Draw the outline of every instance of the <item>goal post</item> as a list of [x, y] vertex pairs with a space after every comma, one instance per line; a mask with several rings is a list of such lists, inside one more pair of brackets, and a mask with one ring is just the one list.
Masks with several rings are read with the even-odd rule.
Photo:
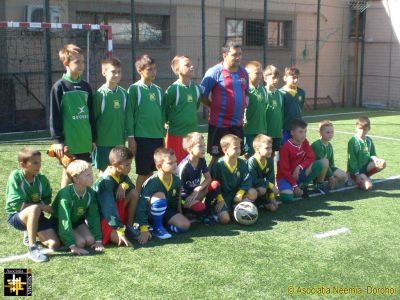
[[[50, 23], [0, 21], [0, 74], [0, 135], [12, 132], [23, 132], [48, 130], [48, 105], [46, 100], [48, 96], [48, 77], [53, 83], [59, 79], [65, 71], [58, 57], [58, 52], [65, 44], [72, 43], [81, 47], [85, 54], [86, 67], [82, 78], [89, 82], [94, 90], [99, 87], [103, 80], [101, 73], [101, 60], [112, 56], [113, 51], [112, 30], [110, 25], [96, 24]], [[48, 38], [46, 42], [45, 35], [46, 29]], [[45, 54], [49, 49], [50, 55]]]

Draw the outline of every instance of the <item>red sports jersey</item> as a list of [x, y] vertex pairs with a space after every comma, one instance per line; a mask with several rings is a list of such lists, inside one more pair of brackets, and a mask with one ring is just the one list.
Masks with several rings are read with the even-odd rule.
[[286, 179], [293, 187], [297, 186], [297, 181], [292, 177], [292, 173], [298, 165], [303, 170], [307, 169], [315, 160], [315, 156], [313, 151], [307, 139], [303, 143], [299, 145], [294, 145], [291, 139], [282, 146], [279, 152], [279, 160], [277, 164], [277, 182], [282, 179]]

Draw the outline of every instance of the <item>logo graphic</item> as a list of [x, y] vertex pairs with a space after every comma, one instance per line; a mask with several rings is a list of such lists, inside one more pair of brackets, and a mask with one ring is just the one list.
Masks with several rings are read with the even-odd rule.
[[32, 296], [32, 269], [4, 269], [4, 296]]
[[33, 193], [31, 196], [32, 201], [34, 202], [38, 202], [40, 199], [40, 195], [37, 193]]
[[174, 197], [176, 194], [176, 189], [173, 189], [172, 193]]
[[119, 109], [120, 108], [120, 104], [118, 100], [116, 98], [113, 103], [114, 107], [114, 109]]
[[81, 207], [78, 207], [77, 210], [77, 215], [79, 216], [83, 216], [85, 213], [85, 208]]
[[149, 96], [150, 101], [152, 101], [152, 102], [156, 100], [156, 95], [154, 93], [150, 93]]
[[264, 99], [263, 98], [261, 94], [259, 93], [257, 93], [257, 101], [260, 102]]
[[78, 115], [86, 112], [83, 110], [85, 110], [85, 106], [81, 106], [83, 107], [78, 107], [79, 110]]
[[187, 102], [193, 102], [193, 96], [189, 94], [188, 96], [187, 94]]
[[240, 177], [240, 171], [237, 171], [237, 177]]
[[272, 103], [273, 107], [276, 107], [277, 105], [277, 101], [275, 100], [274, 99]]

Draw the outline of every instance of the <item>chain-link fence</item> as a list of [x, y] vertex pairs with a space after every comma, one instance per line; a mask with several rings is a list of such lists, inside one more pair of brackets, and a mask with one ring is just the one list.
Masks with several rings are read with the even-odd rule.
[[[207, 69], [221, 60], [221, 46], [228, 40], [235, 40], [243, 45], [243, 66], [250, 60], [259, 60], [263, 65], [274, 64], [284, 73], [284, 67], [296, 65], [301, 71], [299, 84], [306, 92], [306, 108], [321, 107], [371, 105], [387, 108], [400, 108], [400, 75], [399, 27], [400, 8], [395, 0], [376, 1], [356, 0], [330, 1], [290, 0], [147, 0], [126, 0], [113, 3], [101, 1], [73, 1], [52, 0], [38, 1], [32, 5], [30, 1], [0, 4], [0, 20], [27, 21], [41, 21], [43, 17], [43, 5], [47, 5], [51, 22], [106, 24], [111, 25], [113, 32], [113, 54], [123, 62], [123, 78], [120, 84], [126, 88], [138, 78], [132, 61], [141, 54], [149, 54], [155, 58], [158, 70], [156, 83], [165, 89], [176, 79], [170, 68], [170, 61], [177, 54], [190, 56], [196, 68], [194, 78], [198, 83]], [[63, 69], [57, 58], [57, 51], [67, 40], [86, 47], [88, 35], [64, 37], [57, 42], [51, 39], [51, 70], [41, 67], [46, 65], [46, 56], [41, 53], [33, 53], [44, 47], [43, 38], [39, 32], [30, 32], [28, 41], [15, 32], [4, 35], [0, 29], [0, 38], [7, 42], [0, 44], [0, 94], [1, 112], [10, 120], [0, 122], [0, 132], [46, 128], [46, 83], [43, 78], [46, 72], [51, 72], [52, 83], [61, 75]], [[86, 60], [90, 62], [90, 83], [95, 90], [102, 84], [100, 61], [104, 55], [106, 44], [101, 36], [91, 35], [89, 43], [92, 50]], [[10, 46], [14, 38], [16, 45]], [[27, 59], [34, 59], [32, 64]], [[285, 84], [281, 78], [280, 85]]]

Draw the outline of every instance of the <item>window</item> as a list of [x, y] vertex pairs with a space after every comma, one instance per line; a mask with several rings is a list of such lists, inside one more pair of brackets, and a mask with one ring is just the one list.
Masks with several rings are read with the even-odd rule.
[[[226, 41], [230, 41], [232, 40], [246, 46], [263, 46], [264, 38], [264, 24], [263, 20], [253, 20], [231, 19], [226, 19]], [[271, 47], [290, 48], [291, 44], [290, 43], [291, 38], [292, 22], [290, 21], [278, 21], [272, 20], [268, 22], [268, 45]]]
[[[169, 16], [163, 15], [142, 15], [138, 14], [136, 17], [136, 43], [141, 47], [161, 47], [170, 45], [170, 27]], [[131, 44], [131, 21], [130, 14], [97, 13], [93, 12], [77, 12], [77, 22], [88, 23], [107, 24], [112, 26], [113, 36], [113, 41], [117, 44]]]

